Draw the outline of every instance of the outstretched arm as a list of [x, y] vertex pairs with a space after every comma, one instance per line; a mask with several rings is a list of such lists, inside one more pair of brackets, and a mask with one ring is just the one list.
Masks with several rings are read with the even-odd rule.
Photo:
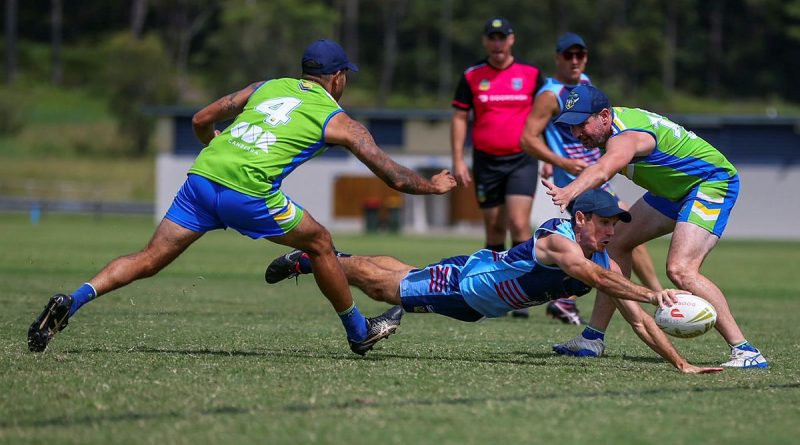
[[702, 368], [691, 364], [677, 351], [660, 328], [656, 324], [653, 318], [648, 314], [644, 310], [640, 305], [632, 301], [616, 299], [612, 298], [612, 300], [639, 338], [653, 350], [676, 367], [680, 371], [684, 373], [708, 373], [721, 372], [723, 368]]
[[325, 142], [341, 145], [347, 148], [377, 176], [393, 189], [410, 194], [443, 194], [455, 187], [456, 183], [455, 179], [447, 170], [443, 170], [429, 180], [422, 177], [412, 170], [397, 163], [378, 147], [368, 130], [360, 123], [352, 119], [344, 113], [339, 113], [329, 121], [325, 131]]
[[[562, 270], [569, 275], [592, 287], [596, 288], [614, 298], [652, 304], [658, 306], [669, 306], [675, 302], [675, 295], [686, 292], [673, 289], [668, 289], [657, 292], [638, 285], [625, 278], [621, 273], [606, 269], [584, 257], [583, 252], [577, 243], [565, 237], [557, 235], [550, 235], [539, 239], [536, 248], [537, 259], [541, 260], [544, 264], [555, 264]], [[612, 261], [618, 271], [618, 266]]]
[[643, 342], [683, 373], [700, 373], [721, 372], [722, 368], [701, 368], [690, 364], [685, 358], [681, 356], [654, 321], [637, 302], [646, 302], [656, 305], [671, 305], [675, 300], [675, 295], [686, 292], [672, 289], [656, 292], [635, 284], [623, 276], [618, 265], [612, 259], [611, 270], [605, 269], [585, 258], [579, 246], [572, 241], [558, 235], [551, 235], [537, 242], [537, 257], [549, 264], [548, 260], [553, 262], [569, 275], [587, 284], [612, 297], [612, 300]]
[[547, 194], [551, 197], [554, 204], [564, 211], [571, 201], [586, 190], [598, 187], [609, 180], [617, 173], [621, 171], [631, 162], [634, 157], [643, 155], [652, 151], [655, 147], [655, 141], [649, 133], [630, 131], [615, 136], [607, 141], [604, 153], [596, 164], [589, 166], [580, 173], [573, 182], [563, 188], [558, 188], [551, 183], [543, 180], [542, 184], [548, 188]]
[[214, 125], [217, 122], [228, 120], [233, 118], [241, 113], [250, 97], [253, 93], [263, 82], [256, 82], [239, 91], [223, 96], [199, 111], [193, 116], [192, 123], [194, 134], [205, 146], [216, 136]]

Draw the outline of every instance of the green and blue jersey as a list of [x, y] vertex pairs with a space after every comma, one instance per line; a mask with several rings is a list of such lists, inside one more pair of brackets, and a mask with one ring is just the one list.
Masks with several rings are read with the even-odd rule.
[[[707, 142], [690, 131], [662, 116], [651, 112], [635, 108], [613, 107], [612, 138], [628, 131], [648, 132], [656, 141], [655, 149], [647, 156], [634, 158], [620, 173], [624, 175], [654, 195], [674, 201], [680, 200], [702, 183], [726, 182], [737, 175], [737, 170], [721, 153]], [[711, 199], [721, 198], [716, 196]]]
[[189, 171], [247, 195], [269, 198], [279, 189], [284, 178], [300, 165], [325, 151], [328, 146], [324, 139], [325, 128], [330, 119], [342, 110], [334, 98], [319, 84], [301, 79], [281, 78], [265, 82], [251, 95], [244, 108], [231, 125], [209, 143], [200, 153]]

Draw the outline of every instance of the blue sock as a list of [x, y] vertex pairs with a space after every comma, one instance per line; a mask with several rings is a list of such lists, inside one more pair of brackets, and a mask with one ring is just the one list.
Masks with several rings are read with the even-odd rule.
[[367, 323], [365, 317], [360, 312], [354, 303], [349, 309], [338, 313], [339, 316], [346, 330], [348, 339], [355, 341], [361, 341], [365, 339], [367, 334]]
[[70, 317], [87, 302], [91, 301], [97, 297], [97, 293], [95, 289], [88, 283], [84, 283], [83, 285], [71, 294], [71, 296], [73, 299], [69, 314]]
[[751, 344], [747, 341], [745, 339], [745, 341], [739, 344], [735, 345], [731, 345], [733, 349], [734, 348], [745, 351], [755, 352], [759, 352], [757, 348], [756, 348]]
[[596, 339], [604, 340], [605, 333], [589, 326], [587, 326], [584, 330], [581, 335], [585, 338], [589, 340], [598, 340]]

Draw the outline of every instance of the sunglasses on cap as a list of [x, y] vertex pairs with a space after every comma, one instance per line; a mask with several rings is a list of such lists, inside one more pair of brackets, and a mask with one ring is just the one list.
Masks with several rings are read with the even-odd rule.
[[565, 51], [560, 54], [563, 59], [567, 61], [570, 61], [577, 57], [578, 60], [582, 60], [586, 58], [588, 54], [588, 52], [584, 50], [578, 50], [576, 51]]

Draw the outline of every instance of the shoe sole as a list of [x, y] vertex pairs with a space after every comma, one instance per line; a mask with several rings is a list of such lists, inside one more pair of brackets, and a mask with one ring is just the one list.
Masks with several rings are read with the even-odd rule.
[[374, 345], [379, 341], [388, 337], [396, 332], [398, 325], [390, 326], [390, 327], [378, 334], [377, 334], [371, 338], [365, 340], [359, 344], [359, 350], [352, 350], [357, 354], [364, 356], [368, 351], [372, 350]]
[[[764, 361], [764, 362], [757, 363], [749, 365], [739, 366], [737, 366], [722, 364], [720, 366], [725, 368], [732, 369], [764, 369], [769, 367], [769, 366], [768, 362]], [[749, 359], [752, 360], [754, 359]]]
[[[55, 321], [52, 327], [47, 334], [42, 333], [50, 323], [50, 321], [56, 317], [56, 313], [57, 305], [50, 302], [46, 308], [47, 313], [37, 327], [35, 321], [30, 327], [28, 335], [28, 344], [30, 352], [43, 352], [47, 347], [49, 343], [61, 329], [69, 314], [69, 310], [66, 310], [64, 314], [60, 319]], [[46, 338], [43, 341], [42, 337]]]
[[553, 346], [553, 351], [561, 355], [579, 357], [584, 357], [597, 358], [598, 356], [594, 351], [585, 350], [573, 351], [565, 347], [561, 346]]

